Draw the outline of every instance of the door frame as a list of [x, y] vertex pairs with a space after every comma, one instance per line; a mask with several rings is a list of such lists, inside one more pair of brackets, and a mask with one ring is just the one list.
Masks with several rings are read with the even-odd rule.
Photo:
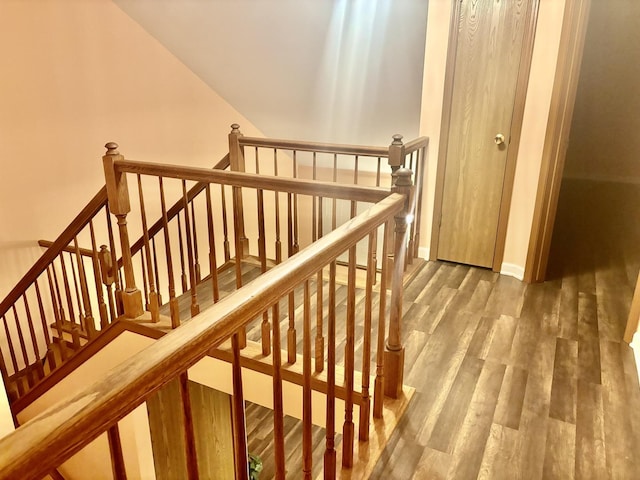
[[[522, 129], [525, 103], [528, 86], [540, 0], [531, 0], [525, 22], [525, 29], [516, 86], [511, 131], [511, 139], [507, 154], [495, 247], [492, 265], [492, 271], [500, 272], [504, 255], [507, 227], [515, 174], [515, 169]], [[442, 205], [446, 165], [447, 149], [449, 137], [455, 73], [455, 61], [458, 39], [458, 26], [461, 10], [461, 0], [453, 0], [453, 6], [450, 20], [442, 115], [436, 178], [433, 219], [430, 249], [430, 260], [435, 261], [437, 257], [442, 211]]]
[[565, 9], [560, 42], [558, 62], [555, 76], [544, 144], [533, 219], [526, 262], [524, 280], [528, 283], [545, 281], [556, 214], [575, 102], [581, 67], [590, 9], [592, 0], [568, 0]]

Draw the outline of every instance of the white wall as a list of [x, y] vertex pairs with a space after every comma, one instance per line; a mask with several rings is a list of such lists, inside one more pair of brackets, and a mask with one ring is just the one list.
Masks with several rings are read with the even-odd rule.
[[[522, 279], [523, 275], [532, 223], [536, 192], [558, 53], [565, 0], [540, 0], [538, 22], [527, 95], [508, 226], [502, 272]], [[453, 0], [430, 0], [426, 40], [420, 133], [430, 137], [428, 180], [423, 209], [428, 215], [421, 235], [423, 247], [427, 246], [431, 236], [438, 151], [441, 129], [441, 122], [450, 16], [452, 11]]]

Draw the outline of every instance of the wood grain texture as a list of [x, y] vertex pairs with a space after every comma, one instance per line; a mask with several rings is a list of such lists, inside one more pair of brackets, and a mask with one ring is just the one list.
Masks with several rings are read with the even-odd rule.
[[[640, 266], [640, 228], [628, 219], [639, 217], [638, 187], [595, 185], [591, 182], [571, 181], [563, 191], [565, 206], [558, 213], [558, 233], [552, 249], [550, 278], [546, 283], [525, 285], [485, 270], [464, 267], [468, 272], [456, 289], [453, 276], [456, 266], [443, 262], [431, 262], [421, 267], [405, 291], [405, 313], [418, 312], [415, 318], [407, 318], [404, 336], [411, 361], [407, 362], [406, 383], [417, 390], [398, 431], [394, 433], [371, 478], [463, 478], [539, 480], [549, 478], [636, 478], [640, 460], [635, 453], [640, 451], [640, 390], [632, 352], [622, 341], [622, 331]], [[467, 356], [505, 368], [494, 411], [475, 392], [465, 409], [457, 399], [457, 414], [465, 419], [457, 438], [474, 436], [476, 447], [456, 445], [451, 452], [441, 452], [431, 447], [435, 433], [447, 433], [438, 426], [451, 416], [449, 392], [466, 390], [455, 382], [464, 377]], [[510, 318], [516, 327], [513, 334], [496, 330], [497, 322]], [[497, 339], [502, 346], [511, 338], [511, 346], [489, 360], [492, 345]], [[472, 428], [466, 418], [473, 412], [484, 412], [492, 418], [479, 418]]]
[[[516, 0], [509, 2], [495, 2], [491, 0], [463, 1], [460, 7], [452, 94], [446, 151], [446, 170], [444, 177], [437, 255], [440, 259], [487, 267], [493, 266], [503, 194], [507, 155], [511, 138], [511, 128], [524, 40], [527, 24], [526, 19], [532, 4], [529, 0]], [[496, 145], [493, 138], [500, 133], [507, 139], [503, 145]]]

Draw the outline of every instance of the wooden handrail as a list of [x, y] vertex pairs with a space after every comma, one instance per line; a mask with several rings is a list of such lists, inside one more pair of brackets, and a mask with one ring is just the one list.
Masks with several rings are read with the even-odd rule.
[[0, 440], [0, 479], [25, 478], [40, 479], [129, 413], [152, 394], [205, 356], [210, 349], [219, 345], [237, 331], [248, 324], [268, 306], [277, 301], [380, 225], [404, 210], [404, 195], [391, 194], [372, 207], [235, 292], [121, 364], [100, 380], [84, 389], [72, 398], [57, 404]]
[[263, 190], [311, 195], [356, 201], [375, 203], [389, 195], [389, 189], [340, 184], [312, 180], [290, 179], [266, 175], [216, 170], [194, 167], [187, 167], [129, 160], [114, 161], [114, 166], [118, 172], [151, 175], [169, 178], [221, 184], [239, 187], [248, 187]]
[[[90, 249], [83, 248], [79, 248], [78, 253], [82, 256], [93, 257], [94, 251]], [[39, 246], [45, 248], [49, 248], [53, 246], [54, 242], [47, 240], [39, 240], [38, 243]], [[76, 249], [72, 245], [68, 245], [63, 247], [61, 251], [76, 254]]]
[[[204, 190], [208, 184], [207, 182], [199, 182], [189, 190], [187, 196], [188, 201], [192, 200]], [[184, 207], [184, 203], [181, 197], [167, 212], [167, 221], [169, 221], [175, 217]], [[149, 237], [152, 238], [163, 229], [163, 218], [159, 218], [148, 230]], [[229, 155], [228, 153], [211, 169], [216, 170], [224, 170], [229, 167]], [[141, 236], [131, 247], [131, 254], [134, 255], [144, 247], [144, 238]], [[122, 259], [118, 259], [118, 266], [122, 267]]]
[[405, 155], [413, 152], [421, 148], [428, 146], [429, 142], [429, 137], [423, 136], [415, 139], [405, 144], [404, 145]]
[[107, 196], [106, 187], [102, 187], [99, 191], [58, 237], [52, 244], [26, 273], [0, 304], [0, 317], [5, 314], [24, 292], [59, 254], [73, 241], [73, 239], [80, 231], [107, 203]]
[[310, 152], [353, 155], [379, 157], [388, 157], [388, 147], [382, 147], [326, 143], [279, 139], [248, 137], [241, 136], [239, 139], [240, 146], [264, 147], [269, 148], [279, 148], [289, 150], [306, 151]]

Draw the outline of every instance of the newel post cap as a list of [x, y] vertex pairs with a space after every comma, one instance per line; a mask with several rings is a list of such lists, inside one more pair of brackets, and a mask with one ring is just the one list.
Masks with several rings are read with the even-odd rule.
[[401, 145], [404, 143], [402, 142], [403, 136], [400, 134], [395, 134], [391, 137], [393, 138], [392, 145]]
[[105, 148], [107, 149], [106, 155], [117, 155], [119, 154], [118, 150], [119, 146], [116, 142], [109, 142], [105, 144]]
[[412, 186], [412, 170], [403, 167], [398, 169], [394, 172], [392, 174], [393, 181], [393, 185], [397, 187], [408, 187]]
[[236, 123], [233, 123], [231, 126], [231, 133], [240, 133], [240, 125]]

